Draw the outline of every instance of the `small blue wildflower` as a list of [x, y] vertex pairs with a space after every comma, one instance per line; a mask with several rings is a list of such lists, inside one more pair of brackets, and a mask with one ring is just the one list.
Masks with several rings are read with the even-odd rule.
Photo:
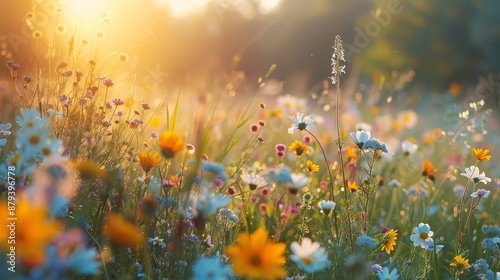
[[187, 237], [188, 240], [195, 242], [199, 241], [199, 238], [195, 235], [193, 234], [189, 234]]
[[150, 194], [158, 194], [160, 189], [160, 185], [158, 179], [153, 176], [152, 175], [149, 184], [148, 182], [147, 189]]
[[[0, 139], [0, 148], [6, 146], [7, 142], [7, 140], [5, 139]], [[0, 150], [1, 152], [1, 148]]]
[[389, 188], [390, 187], [395, 188], [401, 188], [402, 185], [401, 184], [398, 180], [394, 179], [392, 180], [388, 183]]
[[483, 225], [481, 228], [482, 232], [486, 235], [491, 236], [491, 237], [496, 236], [500, 237], [500, 226], [494, 225]]
[[1, 133], [5, 136], [11, 135], [11, 132], [9, 130], [12, 126], [12, 124], [8, 123], [4, 124], [0, 124], [0, 133]]
[[225, 208], [223, 208], [219, 210], [219, 214], [224, 217], [225, 217], [230, 221], [234, 223], [238, 223], [239, 219], [234, 213], [231, 209]]
[[221, 259], [218, 255], [213, 257], [201, 257], [197, 260], [195, 262], [193, 266], [193, 270], [194, 276], [193, 280], [200, 280], [223, 279], [229, 279], [233, 274], [230, 266], [222, 263]]
[[357, 244], [360, 246], [365, 246], [370, 249], [377, 247], [378, 244], [376, 240], [368, 236], [362, 235], [357, 238]]
[[388, 267], [384, 267], [382, 271], [377, 272], [377, 277], [378, 275], [379, 280], [395, 280], [399, 279], [399, 275], [397, 270], [395, 267], [390, 273]]
[[224, 182], [228, 180], [224, 166], [218, 163], [212, 162], [203, 162], [201, 168], [204, 171], [211, 172]]
[[381, 143], [379, 140], [375, 139], [369, 139], [363, 144], [362, 149], [368, 149], [376, 151], [376, 150], [380, 150], [385, 153], [388, 153], [388, 150], [385, 143]]
[[266, 177], [270, 180], [280, 184], [280, 183], [285, 184], [289, 183], [290, 184], [293, 182], [291, 174], [292, 174], [290, 168], [289, 168], [285, 166], [283, 167], [278, 167], [280, 168], [272, 167], [267, 169], [262, 175], [262, 176]]
[[478, 189], [478, 190], [472, 193], [471, 196], [471, 197], [476, 198], [480, 198], [482, 197], [487, 198], [489, 195], [490, 193], [491, 192], [483, 189]]
[[464, 190], [464, 186], [460, 185], [456, 185], [453, 189], [453, 193], [454, 192], [459, 196], [463, 196], [465, 188]]
[[188, 265], [186, 261], [184, 261], [180, 260], [182, 261], [178, 261], [174, 264], [177, 266], [182, 266], [187, 267]]
[[371, 270], [377, 273], [378, 272], [382, 271], [383, 269], [381, 265], [379, 264], [374, 264], [371, 266]]
[[196, 176], [193, 181], [195, 184], [200, 184], [201, 182], [201, 177], [200, 176]]
[[201, 184], [200, 188], [200, 192], [194, 199], [193, 203], [195, 206], [196, 210], [202, 213], [206, 217], [211, 214], [216, 212], [218, 208], [222, 207], [228, 204], [229, 198], [225, 196], [219, 194], [215, 195], [212, 192], [211, 187], [207, 184]]
[[495, 243], [494, 239], [499, 239], [495, 237], [496, 238], [485, 238], [481, 243], [482, 247], [487, 250], [498, 251], [499, 249], [500, 240], [499, 240], [496, 242]]
[[98, 253], [95, 248], [91, 248], [87, 249], [82, 247], [72, 253], [69, 258], [66, 265], [68, 269], [72, 270], [78, 275], [96, 275], [100, 273], [99, 267], [101, 262], [97, 261], [98, 257]]

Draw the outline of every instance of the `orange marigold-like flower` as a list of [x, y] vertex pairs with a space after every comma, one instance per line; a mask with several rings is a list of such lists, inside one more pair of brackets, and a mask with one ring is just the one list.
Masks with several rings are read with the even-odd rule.
[[[59, 224], [55, 221], [50, 219], [48, 211], [44, 208], [33, 205], [24, 194], [22, 197], [19, 192], [16, 204], [15, 212], [10, 212], [6, 203], [0, 203], [0, 220], [7, 223], [6, 227], [4, 223], [0, 232], [0, 245], [6, 252], [10, 252], [10, 247], [13, 246], [12, 240], [15, 240], [15, 246], [16, 254], [23, 263], [29, 267], [41, 265], [45, 262], [46, 252], [47, 247], [55, 236], [59, 233]], [[10, 223], [7, 219], [13, 217], [17, 218], [13, 223], [13, 227], [9, 227]]]
[[472, 154], [478, 159], [476, 160], [483, 161], [488, 161], [491, 159], [491, 155], [489, 155], [487, 154], [491, 151], [489, 150], [483, 150], [482, 148], [476, 149], [473, 148], [472, 150]]
[[181, 136], [176, 133], [172, 131], [165, 131], [160, 134], [159, 139], [159, 143], [161, 150], [161, 154], [167, 159], [173, 158], [175, 155], [177, 153], [185, 147], [185, 143]]
[[117, 214], [113, 214], [108, 217], [105, 223], [103, 234], [107, 237], [113, 242], [118, 245], [127, 247], [134, 246], [144, 243], [145, 239], [140, 229], [138, 228], [132, 223], [126, 220]]
[[425, 176], [430, 177], [434, 175], [437, 170], [432, 164], [429, 160], [425, 160], [423, 163], [422, 170], [422, 175]]
[[144, 171], [144, 172], [148, 173], [150, 171], [159, 164], [160, 160], [158, 153], [152, 152], [154, 153], [150, 153], [143, 151], [141, 151], [138, 155], [138, 159], [141, 166]]
[[268, 232], [264, 228], [260, 228], [251, 234], [244, 232], [239, 234], [237, 238], [236, 244], [227, 247], [226, 252], [230, 258], [229, 260], [233, 265], [233, 270], [234, 274], [239, 276], [258, 279], [282, 279], [288, 274], [283, 266], [285, 263], [285, 258], [284, 254], [286, 249], [285, 243], [276, 243], [272, 240], [268, 240]]

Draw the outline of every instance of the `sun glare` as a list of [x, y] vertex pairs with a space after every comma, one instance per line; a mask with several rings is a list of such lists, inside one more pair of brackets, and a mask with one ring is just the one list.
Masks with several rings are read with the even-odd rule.
[[107, 2], [106, 0], [72, 0], [67, 2], [67, 7], [76, 15], [85, 17], [93, 15], [98, 11], [102, 11], [105, 6], [106, 6]]
[[183, 1], [177, 0], [158, 0], [157, 3], [167, 6], [171, 15], [175, 17], [184, 17], [192, 13], [203, 11], [206, 6], [211, 0], [181, 0]]

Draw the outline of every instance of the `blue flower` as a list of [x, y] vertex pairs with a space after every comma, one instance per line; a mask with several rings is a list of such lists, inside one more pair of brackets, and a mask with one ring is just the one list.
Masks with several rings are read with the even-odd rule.
[[483, 189], [478, 189], [478, 190], [472, 193], [471, 196], [471, 197], [475, 198], [479, 197], [480, 198], [482, 197], [487, 198], [489, 195], [490, 193], [491, 192]]
[[289, 134], [293, 134], [298, 131], [296, 130], [301, 130], [301, 131], [307, 128], [307, 126], [314, 123], [314, 120], [311, 119], [310, 116], [303, 116], [303, 113], [297, 112], [296, 117], [294, 116], [289, 116], [289, 119], [293, 121], [292, 127], [288, 128], [288, 132]]
[[204, 171], [206, 171], [210, 172], [214, 174], [220, 179], [225, 182], [226, 181], [228, 180], [224, 166], [218, 163], [212, 162], [203, 162], [201, 168]]
[[267, 169], [262, 175], [273, 181], [279, 184], [281, 183], [285, 184], [294, 182], [293, 181], [291, 175], [291, 169], [285, 166], [280, 168], [272, 167]]
[[426, 251], [434, 251], [434, 246], [436, 253], [439, 253], [444, 247], [444, 245], [434, 245], [434, 240], [430, 239], [429, 241], [424, 242], [424, 243], [426, 247], [424, 248], [428, 250]]
[[238, 223], [239, 219], [238, 218], [231, 209], [226, 208], [222, 208], [219, 210], [219, 214], [224, 217], [225, 217], [230, 221], [234, 223]]
[[12, 133], [8, 130], [12, 127], [12, 124], [8, 123], [6, 124], [0, 124], [0, 133], [1, 133], [5, 136], [9, 135]]
[[[485, 238], [481, 243], [482, 247], [485, 249], [494, 251], [498, 251], [499, 249], [500, 239], [496, 237], [494, 238]], [[495, 241], [496, 239], [496, 243]]]
[[87, 249], [82, 247], [77, 250], [71, 254], [67, 262], [67, 267], [75, 272], [79, 275], [96, 275], [100, 273], [99, 268], [100, 264], [97, 260], [98, 253], [95, 248], [91, 248]]
[[397, 269], [395, 268], [391, 271], [389, 273], [389, 269], [386, 267], [384, 267], [382, 271], [378, 271], [377, 274], [379, 280], [395, 280], [399, 279], [399, 275]]
[[290, 247], [293, 253], [289, 258], [294, 262], [307, 273], [312, 273], [323, 270], [323, 269], [332, 265], [332, 263], [328, 260], [328, 256], [323, 249], [320, 244], [316, 242], [312, 242], [310, 238], [304, 238], [301, 243], [293, 242]]
[[413, 229], [414, 234], [410, 235], [410, 240], [414, 242], [414, 246], [420, 246], [421, 248], [425, 248], [427, 247], [425, 243], [425, 242], [429, 242], [431, 240], [434, 233], [430, 230], [430, 226], [428, 224], [420, 223], [418, 226]]
[[194, 263], [193, 268], [194, 277], [193, 280], [201, 280], [222, 279], [227, 279], [232, 277], [232, 271], [230, 266], [222, 263], [221, 259], [218, 255], [213, 257], [201, 257]]
[[149, 183], [148, 183], [147, 187], [147, 191], [151, 194], [158, 194], [160, 189], [160, 185], [158, 179], [153, 176], [152, 176]]
[[350, 135], [354, 142], [355, 142], [359, 149], [362, 149], [365, 142], [369, 140], [371, 136], [371, 133], [368, 131], [360, 130], [362, 131], [358, 131], [355, 133], [351, 132]]
[[370, 249], [375, 248], [378, 244], [376, 240], [368, 236], [362, 235], [363, 236], [359, 236], [357, 240], [357, 244], [360, 246], [365, 246]]
[[208, 184], [204, 183], [200, 187], [200, 191], [198, 195], [194, 198], [193, 202], [195, 210], [201, 212], [206, 218], [210, 214], [216, 212], [218, 208], [222, 207], [227, 205], [229, 201], [228, 197], [221, 195], [213, 195], [211, 188]]
[[362, 149], [370, 149], [376, 151], [376, 150], [380, 150], [385, 153], [389, 153], [388, 152], [386, 145], [386, 144], [379, 142], [379, 140], [375, 139], [369, 139], [363, 144]]
[[373, 264], [371, 267], [371, 270], [375, 272], [381, 272], [383, 269], [381, 265], [376, 263], [377, 264]]

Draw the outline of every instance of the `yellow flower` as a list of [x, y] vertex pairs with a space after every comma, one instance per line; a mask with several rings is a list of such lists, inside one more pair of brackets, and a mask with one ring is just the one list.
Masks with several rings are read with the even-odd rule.
[[112, 214], [106, 220], [103, 232], [105, 236], [109, 238], [113, 242], [118, 245], [129, 247], [137, 245], [144, 243], [144, 237], [141, 231], [132, 223], [126, 220], [117, 214]]
[[385, 250], [387, 254], [390, 254], [391, 251], [394, 250], [394, 246], [396, 245], [397, 233], [398, 230], [391, 229], [391, 230], [387, 232], [384, 236], [382, 247], [381, 248], [383, 252]]
[[71, 161], [71, 165], [79, 174], [81, 179], [86, 180], [101, 178], [105, 175], [106, 172], [104, 168], [93, 161], [89, 160], [73, 160]]
[[352, 181], [348, 181], [347, 183], [348, 187], [351, 192], [355, 192], [359, 190], [359, 186], [356, 182]]
[[282, 279], [288, 274], [284, 268], [285, 260], [284, 253], [286, 249], [285, 243], [276, 243], [272, 240], [268, 240], [268, 232], [263, 228], [259, 228], [252, 234], [245, 232], [239, 234], [237, 238], [236, 244], [227, 247], [226, 254], [230, 257], [229, 261], [233, 264], [233, 271], [235, 275], [251, 278], [262, 279]]
[[165, 131], [160, 134], [159, 139], [159, 143], [161, 150], [162, 155], [167, 159], [173, 158], [177, 152], [178, 152], [185, 147], [185, 145], [184, 141], [181, 136], [180, 136], [176, 133], [172, 131]]
[[476, 149], [473, 148], [472, 151], [473, 155], [478, 159], [476, 160], [483, 161], [488, 161], [491, 159], [491, 155], [489, 155], [487, 154], [491, 151], [489, 150], [483, 150], [482, 148]]
[[425, 160], [423, 163], [422, 170], [422, 175], [425, 176], [429, 177], [434, 175], [434, 174], [437, 170], [432, 164], [429, 160]]
[[[48, 211], [44, 208], [35, 206], [24, 196], [18, 193], [18, 198], [16, 202], [16, 207], [14, 216], [11, 215], [7, 204], [0, 203], [0, 221], [5, 222], [8, 226], [11, 222], [15, 224], [15, 228], [10, 228], [7, 226], [7, 230], [0, 230], [0, 245], [6, 252], [10, 252], [10, 247], [13, 246], [12, 240], [15, 240], [16, 257], [17, 255], [22, 262], [28, 266], [36, 266], [45, 263], [46, 249], [52, 240], [59, 232], [59, 225], [56, 221], [50, 220]], [[6, 220], [12, 217], [18, 218], [14, 221]]]
[[299, 156], [300, 156], [307, 153], [309, 149], [310, 148], [303, 143], [303, 142], [296, 140], [288, 147], [288, 151], [294, 151], [298, 157]]
[[147, 173], [150, 171], [159, 164], [160, 159], [158, 153], [148, 153], [144, 151], [141, 151], [138, 155], [139, 162], [143, 170]]
[[356, 152], [359, 149], [352, 147], [348, 147], [346, 150], [346, 157], [347, 155], [348, 159], [352, 159], [353, 160], [357, 159], [358, 156]]
[[314, 164], [311, 160], [307, 160], [306, 163], [307, 167], [310, 172], [315, 173], [319, 172], [320, 168], [320, 166], [316, 164]]
[[[450, 266], [453, 267], [457, 267], [461, 269], [466, 269], [471, 266], [470, 265], [468, 261], [469, 260], [464, 258], [460, 255], [458, 255], [454, 257], [454, 262], [450, 263]], [[463, 273], [463, 272], [464, 271], [460, 272]]]

